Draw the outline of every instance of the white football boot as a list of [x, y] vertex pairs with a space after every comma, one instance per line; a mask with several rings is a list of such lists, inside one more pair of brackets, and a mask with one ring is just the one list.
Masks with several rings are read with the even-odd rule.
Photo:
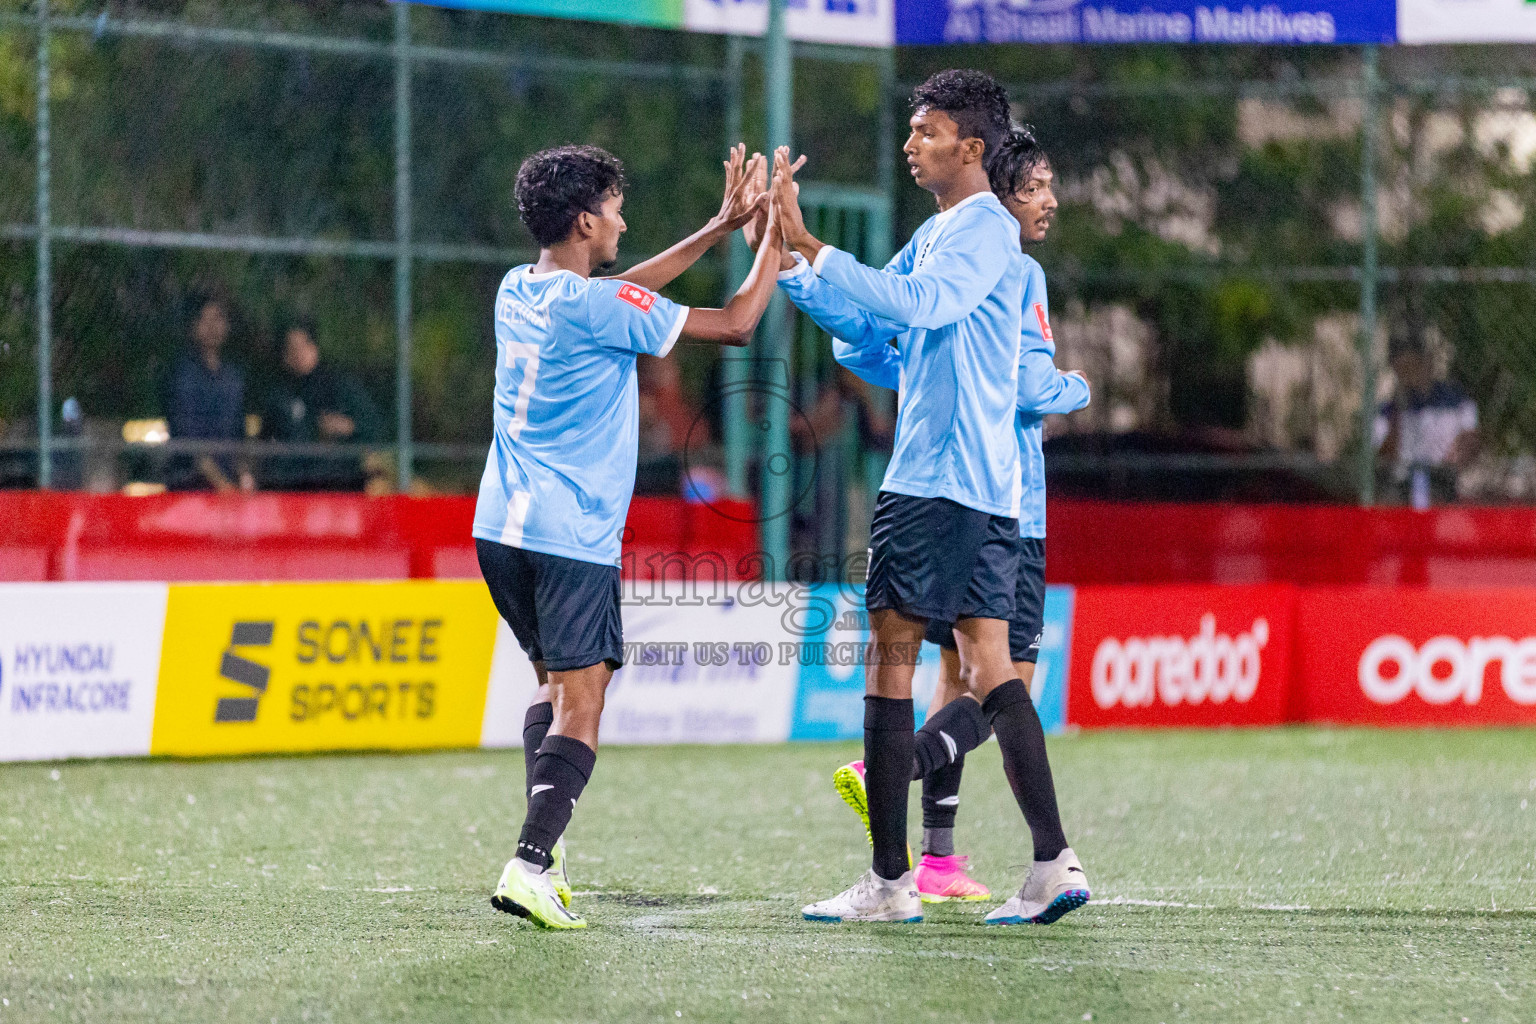
[[986, 916], [985, 923], [989, 925], [1031, 924], [1051, 924], [1066, 914], [1088, 903], [1092, 895], [1079, 858], [1067, 847], [1053, 861], [1035, 861], [1019, 891], [1001, 906]]
[[806, 920], [824, 922], [921, 922], [924, 918], [922, 903], [911, 870], [892, 882], [881, 878], [870, 868], [853, 886], [836, 896], [804, 907], [802, 913]]

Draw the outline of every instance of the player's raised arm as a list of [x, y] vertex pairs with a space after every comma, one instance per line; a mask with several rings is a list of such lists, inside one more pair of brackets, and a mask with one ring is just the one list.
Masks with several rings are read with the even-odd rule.
[[[842, 365], [870, 384], [895, 389], [899, 381], [900, 356], [889, 343], [902, 333], [903, 327], [869, 313], [856, 305], [845, 295], [816, 275], [804, 259], [786, 250], [780, 262], [779, 285], [791, 301], [832, 337], [834, 358]], [[803, 155], [788, 166], [789, 179], [806, 163]], [[744, 229], [750, 245], [754, 244], [759, 229], [755, 223]], [[764, 178], [759, 187], [767, 188]]]
[[661, 253], [615, 276], [619, 279], [654, 291], [662, 289], [688, 269], [712, 247], [738, 229], [752, 222], [759, 211], [766, 211], [768, 196], [757, 185], [759, 175], [766, 176], [766, 159], [758, 152], [747, 158], [744, 144], [736, 144], [725, 162], [724, 196], [720, 210], [698, 231]]
[[[756, 207], [756, 213], [742, 228], [744, 237], [750, 249], [755, 252], [766, 229], [768, 210], [766, 200], [771, 186], [768, 163], [763, 159], [748, 173], [746, 200], [750, 203], [755, 202], [760, 195], [765, 201]], [[794, 252], [781, 244], [780, 272], [790, 270], [797, 264]], [[789, 165], [788, 173], [791, 179], [806, 164], [807, 156], [802, 154]], [[798, 183], [794, 188], [798, 193]]]
[[[691, 308], [682, 327], [682, 334], [691, 339], [739, 347], [747, 345], [766, 309], [774, 287], [782, 242], [777, 209], [771, 205], [765, 232], [749, 274], [735, 295], [720, 309]], [[787, 153], [781, 167], [776, 161], [775, 178], [787, 174]]]
[[859, 305], [882, 318], [911, 327], [936, 329], [966, 318], [988, 295], [1007, 269], [1008, 261], [999, 254], [1018, 245], [1012, 228], [990, 209], [961, 210], [946, 245], [933, 249], [923, 265], [906, 273], [890, 273], [864, 266], [851, 255], [821, 242], [807, 230], [793, 190], [776, 186], [775, 199], [782, 209], [783, 231], [787, 244], [803, 255], [817, 273]]

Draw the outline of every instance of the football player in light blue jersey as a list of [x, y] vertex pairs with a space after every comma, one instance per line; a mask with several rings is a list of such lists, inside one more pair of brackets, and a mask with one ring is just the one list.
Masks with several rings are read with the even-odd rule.
[[862, 316], [899, 336], [898, 415], [894, 451], [873, 515], [866, 599], [871, 635], [866, 665], [865, 758], [834, 776], [846, 798], [865, 812], [873, 851], [873, 868], [850, 889], [804, 909], [806, 919], [826, 921], [922, 921], [923, 914], [906, 843], [907, 790], [915, 772], [911, 676], [927, 622], [952, 623], [975, 713], [964, 723], [977, 733], [996, 732], [1011, 782], [1027, 757], [1029, 692], [1013, 670], [1007, 645], [1019, 559], [1020, 459], [1014, 431], [1024, 270], [1017, 223], [992, 191], [986, 167], [1010, 131], [1007, 94], [989, 74], [953, 69], [935, 75], [915, 89], [905, 154], [915, 182], [934, 194], [939, 210], [882, 271], [862, 266], [850, 255], [824, 245], [805, 229], [788, 176], [776, 178], [775, 190], [787, 244], [805, 261], [780, 282], [791, 300], [801, 304], [821, 286], [836, 292]]
[[713, 245], [753, 217], [766, 198], [749, 198], [759, 156], [748, 162], [738, 146], [727, 162], [726, 199], [719, 214], [701, 232], [616, 279], [592, 276], [618, 257], [625, 183], [620, 161], [597, 147], [568, 146], [536, 153], [521, 164], [515, 185], [520, 217], [541, 248], [537, 263], [511, 269], [500, 284], [494, 309], [497, 350], [493, 439], [483, 475], [473, 528], [480, 565], [495, 604], [534, 666], [540, 684], [524, 724], [528, 808], [515, 855], [506, 865], [491, 904], [548, 928], [583, 928], [586, 923], [570, 911], [561, 838], [594, 765], [605, 688], [622, 659], [619, 546], [636, 473], [638, 404], [635, 365], [637, 354], [665, 356], [681, 337], [736, 346], [747, 344], [771, 297], [780, 238], [776, 217], [769, 213], [763, 246], [744, 284], [723, 309], [689, 309], [654, 293]]
[[[1028, 256], [1018, 386], [1018, 414], [1013, 428], [1023, 464], [1023, 500], [1020, 521], [1021, 557], [1008, 643], [1014, 668], [1026, 685], [1032, 681], [1041, 638], [1045, 584], [1045, 487], [1042, 420], [1047, 414], [1072, 412], [1089, 404], [1089, 387], [1081, 374], [1056, 370], [1044, 270]], [[914, 877], [921, 897], [927, 902], [986, 899], [990, 892], [967, 874], [966, 858], [954, 854], [953, 833], [965, 753], [987, 733], [964, 727], [973, 716], [950, 623], [929, 622], [926, 639], [942, 648], [943, 671], [924, 728], [918, 731], [915, 775], [923, 780], [924, 852]], [[1039, 718], [1030, 734], [1032, 756], [1021, 802], [1035, 847], [1030, 874], [1017, 895], [988, 917], [991, 923], [1050, 923], [1086, 902], [1090, 894], [1086, 877], [1063, 832]], [[1018, 222], [1020, 242], [1026, 245], [1044, 240], [1056, 209], [1050, 164], [1030, 130], [1019, 128], [1012, 132], [988, 167], [993, 188]], [[897, 388], [901, 361], [889, 342], [898, 335], [890, 324], [863, 313], [830, 288], [821, 287], [806, 296], [804, 308], [825, 328], [836, 331], [833, 350], [838, 361], [872, 384]], [[843, 769], [844, 789], [857, 791], [857, 770]]]

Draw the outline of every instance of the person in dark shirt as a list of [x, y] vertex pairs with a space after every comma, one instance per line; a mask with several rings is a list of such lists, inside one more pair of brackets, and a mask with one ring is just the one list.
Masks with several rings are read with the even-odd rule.
[[1388, 350], [1396, 385], [1392, 399], [1379, 407], [1373, 430], [1379, 459], [1390, 466], [1390, 490], [1398, 498], [1419, 509], [1456, 501], [1458, 472], [1476, 452], [1478, 415], [1477, 405], [1455, 384], [1436, 374], [1432, 358], [1420, 342], [1396, 337]]
[[[241, 440], [245, 438], [245, 377], [243, 371], [225, 360], [222, 353], [230, 331], [228, 304], [222, 297], [208, 296], [195, 302], [190, 345], [173, 366], [166, 384], [163, 400], [171, 439], [218, 440]], [[167, 468], [167, 484], [173, 489], [212, 489], [222, 492], [254, 489], [254, 477], [244, 463], [229, 454], [171, 458]]]
[[[262, 437], [272, 440], [301, 443], [351, 442], [366, 443], [378, 440], [382, 432], [379, 413], [356, 378], [322, 363], [314, 324], [301, 318], [290, 323], [283, 335], [283, 372], [264, 403]], [[361, 489], [366, 481], [361, 459], [284, 456], [269, 460], [264, 475], [268, 486], [291, 490]]]

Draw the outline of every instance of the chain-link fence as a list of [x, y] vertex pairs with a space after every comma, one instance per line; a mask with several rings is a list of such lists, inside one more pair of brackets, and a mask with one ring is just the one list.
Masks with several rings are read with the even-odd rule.
[[[372, 3], [120, 3], [102, 7], [0, 1], [0, 485], [97, 488], [207, 483], [197, 460], [261, 484], [472, 490], [490, 426], [491, 298], [504, 269], [533, 255], [511, 199], [511, 177], [523, 155], [558, 141], [593, 141], [622, 155], [631, 181], [626, 259], [657, 251], [702, 223], [718, 204], [719, 160], [729, 138], [762, 139], [761, 67], [754, 44], [723, 38]], [[1065, 495], [1276, 500], [1528, 500], [1536, 491], [1535, 222], [1536, 80], [1526, 48], [1397, 48], [1377, 53], [1353, 48], [1007, 47], [873, 51], [796, 47], [794, 125], [827, 221], [855, 234], [882, 228], [857, 242], [873, 260], [932, 211], [929, 196], [894, 177], [908, 86], [939, 67], [963, 64], [996, 72], [1051, 152], [1062, 206], [1051, 238], [1034, 252], [1049, 273], [1059, 365], [1085, 370], [1096, 388], [1091, 406], [1050, 426], [1052, 486]], [[838, 457], [798, 463], [796, 548], [856, 551], [891, 407], [840, 377], [811, 333], [777, 350], [807, 424], [791, 442], [833, 446]], [[714, 401], [723, 373], [710, 352], [684, 352], [677, 378], [644, 370], [652, 422], [643, 487], [759, 490], [748, 404]], [[181, 442], [165, 423], [167, 394], [192, 348], [208, 296], [220, 297], [228, 322], [223, 357], [240, 368], [242, 429], [268, 441]], [[294, 389], [289, 327], [307, 329], [349, 409], [350, 430], [328, 428]], [[681, 301], [713, 304], [735, 277], [723, 252], [705, 258], [671, 289]], [[676, 435], [701, 416], [709, 427], [702, 460], [720, 472], [692, 481]], [[320, 460], [340, 469], [295, 482], [270, 464]]]

